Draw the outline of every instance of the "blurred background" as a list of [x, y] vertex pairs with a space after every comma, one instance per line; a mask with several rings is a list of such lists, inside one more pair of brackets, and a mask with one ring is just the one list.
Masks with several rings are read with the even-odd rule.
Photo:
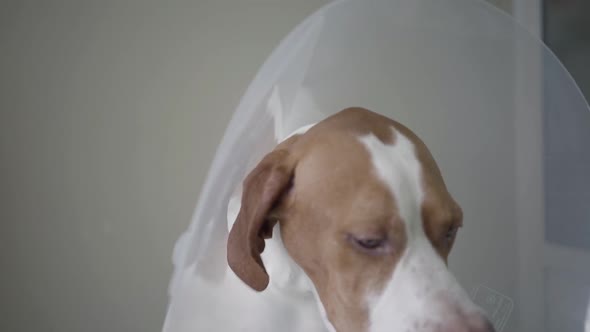
[[590, 96], [590, 2], [582, 0], [545, 0], [543, 3], [543, 28], [544, 39], [547, 44], [556, 54], [570, 72], [585, 95], [587, 100]]
[[[328, 1], [308, 0], [93, 1], [55, 1], [4, 0], [0, 5], [0, 285], [0, 331], [159, 331], [166, 313], [168, 284], [172, 270], [171, 255], [175, 240], [188, 226], [204, 178], [227, 123], [251, 79], [270, 52], [295, 25]], [[590, 5], [584, 0], [497, 0], [491, 3], [517, 18], [527, 29], [543, 38], [565, 64], [586, 94], [590, 97]]]

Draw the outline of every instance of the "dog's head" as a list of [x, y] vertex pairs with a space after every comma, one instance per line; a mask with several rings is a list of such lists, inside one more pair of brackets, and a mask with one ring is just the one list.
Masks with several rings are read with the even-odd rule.
[[448, 192], [436, 163], [423, 142], [406, 127], [390, 119], [360, 108], [351, 108], [340, 112], [317, 124], [304, 134], [293, 136], [280, 144], [260, 162], [244, 181], [241, 208], [228, 240], [228, 263], [235, 273], [254, 290], [262, 291], [268, 286], [269, 278], [260, 255], [275, 224], [280, 223], [281, 236], [288, 253], [313, 282], [330, 322], [337, 331], [383, 331], [492, 331], [490, 325], [447, 270], [446, 262], [462, 220], [462, 210]]

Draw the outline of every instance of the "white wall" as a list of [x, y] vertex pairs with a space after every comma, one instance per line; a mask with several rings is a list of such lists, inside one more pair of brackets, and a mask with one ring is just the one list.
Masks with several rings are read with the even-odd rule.
[[[13, 1], [3, 2], [0, 14], [0, 253], [1, 272], [0, 331], [155, 331], [161, 328], [167, 302], [167, 285], [172, 269], [170, 257], [175, 239], [188, 225], [200, 188], [218, 142], [241, 95], [258, 68], [275, 45], [302, 19], [328, 1], [322, 0], [287, 0], [123, 1]], [[496, 1], [507, 9], [506, 1]]]
[[11, 1], [0, 10], [0, 139], [2, 180], [0, 186], [1, 309], [0, 331], [155, 331], [161, 328], [167, 303], [167, 285], [172, 270], [171, 255], [174, 241], [188, 225], [200, 188], [218, 142], [241, 95], [258, 68], [277, 42], [302, 19], [321, 5], [323, 1], [211, 1], [166, 2], [84, 1]]

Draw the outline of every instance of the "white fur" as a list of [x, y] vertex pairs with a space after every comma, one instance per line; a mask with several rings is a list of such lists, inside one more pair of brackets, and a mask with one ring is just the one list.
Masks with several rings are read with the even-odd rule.
[[384, 290], [377, 294], [368, 294], [367, 300], [370, 312], [370, 332], [403, 331], [424, 331], [435, 330], [436, 325], [452, 319], [453, 312], [448, 309], [452, 307], [456, 308], [464, 314], [473, 313], [479, 310], [470, 300], [468, 296], [448, 270], [442, 259], [436, 252], [427, 238], [422, 227], [421, 209], [424, 193], [421, 183], [421, 166], [416, 156], [413, 143], [405, 136], [394, 130], [396, 139], [395, 144], [391, 145], [384, 144], [372, 134], [359, 138], [370, 152], [376, 172], [382, 181], [387, 184], [395, 198], [400, 215], [405, 224], [407, 235], [407, 246], [391, 277]]

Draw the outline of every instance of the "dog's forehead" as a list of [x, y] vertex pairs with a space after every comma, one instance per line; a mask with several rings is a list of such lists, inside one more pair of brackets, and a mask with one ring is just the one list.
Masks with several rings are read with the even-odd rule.
[[[417, 136], [400, 124], [374, 113], [356, 112], [345, 113], [334, 119], [330, 118], [319, 123], [301, 136], [295, 150], [298, 161], [296, 176], [300, 180], [299, 185], [314, 191], [331, 191], [324, 193], [341, 201], [345, 194], [362, 194], [355, 197], [388, 196], [383, 193], [388, 192], [397, 200], [411, 199], [418, 203], [422, 200], [421, 189], [426, 189], [436, 195], [447, 193], [436, 188], [421, 188], [425, 186], [441, 187], [442, 181], [437, 166], [424, 145]], [[398, 202], [405, 206], [408, 202]]]
[[[363, 197], [373, 197], [377, 200], [386, 198], [385, 190], [392, 196], [396, 207], [403, 209], [407, 218], [421, 219], [414, 215], [409, 215], [408, 205], [422, 205], [422, 211], [429, 220], [448, 219], [443, 216], [454, 213], [454, 202], [448, 193], [437, 165], [424, 143], [409, 129], [398, 122], [361, 108], [352, 108], [343, 111], [318, 123], [300, 136], [294, 150], [295, 155], [299, 162], [296, 172], [297, 184], [307, 192], [314, 193], [309, 197], [324, 197], [341, 205], [348, 199]], [[374, 201], [369, 205], [378, 203]]]
[[395, 131], [393, 127], [390, 129], [395, 132], [395, 142], [392, 144], [387, 144], [381, 141], [373, 134], [368, 134], [359, 138], [360, 142], [364, 145], [369, 152], [371, 159], [371, 163], [374, 170], [372, 174], [380, 179], [383, 184], [392, 194], [395, 200], [399, 216], [404, 223], [408, 232], [411, 232], [421, 218], [421, 207], [424, 196], [424, 191], [422, 187], [422, 167], [416, 155], [414, 145], [407, 137], [400, 133]]
[[339, 131], [315, 136], [313, 141], [300, 157], [295, 174], [295, 186], [300, 200], [309, 200], [316, 205], [321, 205], [322, 213], [331, 214], [335, 220], [342, 222], [360, 219], [381, 219], [394, 214], [395, 204], [392, 193], [376, 172], [370, 152], [363, 143], [357, 133]]

